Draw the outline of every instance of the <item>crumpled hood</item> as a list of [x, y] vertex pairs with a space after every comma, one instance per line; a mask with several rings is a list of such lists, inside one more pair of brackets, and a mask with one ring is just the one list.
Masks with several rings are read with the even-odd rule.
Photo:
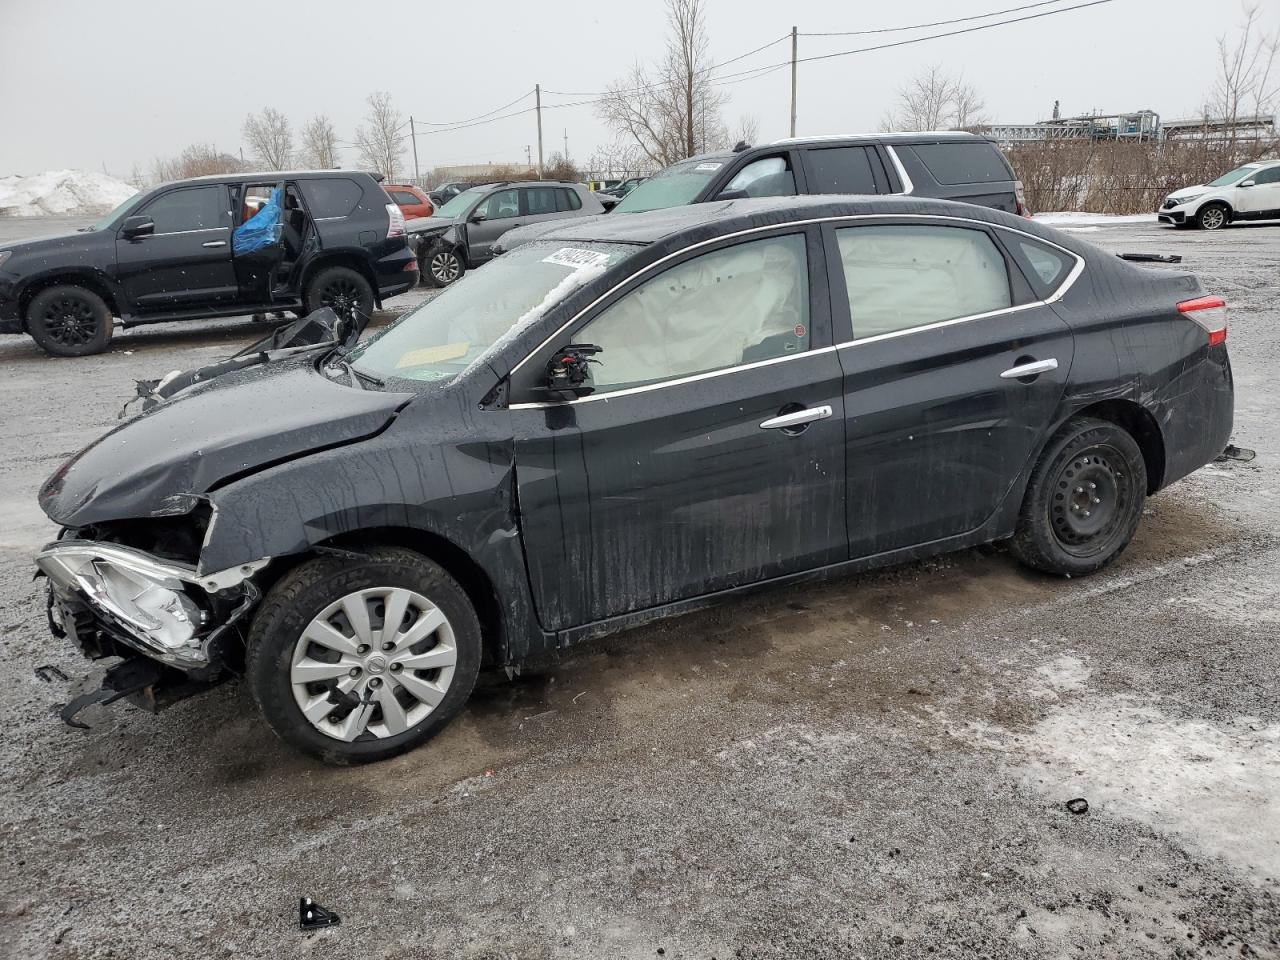
[[406, 232], [411, 235], [418, 234], [436, 234], [441, 233], [459, 222], [457, 218], [451, 217], [434, 216], [423, 218], [411, 218], [406, 222]]
[[193, 505], [190, 495], [201, 495], [230, 477], [254, 471], [309, 452], [350, 443], [382, 431], [411, 398], [410, 394], [368, 391], [347, 385], [346, 377], [334, 382], [317, 371], [314, 355], [254, 367], [210, 381], [110, 431], [67, 462], [45, 482], [38, 495], [41, 508], [54, 522], [71, 528], [106, 521], [186, 512]]

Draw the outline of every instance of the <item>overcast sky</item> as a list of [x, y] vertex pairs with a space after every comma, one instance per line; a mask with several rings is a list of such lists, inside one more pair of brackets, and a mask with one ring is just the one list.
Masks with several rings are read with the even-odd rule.
[[[386, 90], [400, 111], [421, 121], [451, 122], [486, 113], [534, 89], [591, 93], [619, 77], [631, 61], [660, 56], [665, 32], [661, 0], [567, 3], [491, 0], [471, 6], [433, 3], [354, 3], [349, 0], [223, 0], [198, 4], [169, 0], [0, 0], [0, 175], [69, 167], [108, 171], [120, 176], [200, 141], [237, 153], [245, 113], [268, 105], [285, 112], [298, 127], [315, 112], [328, 114], [343, 140], [351, 140], [370, 91]], [[799, 68], [798, 131], [801, 135], [874, 130], [905, 80], [933, 63], [963, 74], [984, 97], [993, 121], [1028, 122], [1048, 117], [1057, 98], [1065, 114], [1150, 108], [1167, 117], [1194, 115], [1213, 81], [1213, 35], [1233, 29], [1241, 17], [1241, 0], [1114, 0], [1101, 5], [979, 32], [807, 64]], [[712, 58], [726, 61], [799, 27], [801, 33], [876, 29], [966, 16], [1023, 5], [1030, 0], [917, 0], [909, 4], [808, 0], [708, 0]], [[445, 163], [518, 162], [536, 142], [534, 116], [526, 114], [486, 125], [418, 137], [421, 170]], [[722, 87], [731, 95], [724, 115], [732, 129], [743, 115], [756, 118], [761, 141], [788, 135], [789, 70]], [[570, 156], [580, 161], [612, 136], [586, 105], [544, 111], [545, 150], [562, 149], [567, 128]], [[966, 26], [960, 25], [902, 34], [800, 38], [801, 58]], [[782, 62], [789, 57], [788, 41], [725, 68], [730, 71]], [[1280, 0], [1262, 0], [1269, 27], [1280, 26]], [[585, 99], [548, 93], [544, 105]]]

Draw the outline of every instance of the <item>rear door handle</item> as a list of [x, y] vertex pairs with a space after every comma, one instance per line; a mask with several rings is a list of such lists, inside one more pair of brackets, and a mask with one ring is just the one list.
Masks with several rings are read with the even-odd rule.
[[227, 241], [223, 240], [217, 240], [215, 241], [209, 241], [202, 244], [203, 248], [218, 248], [227, 246]]
[[785, 429], [804, 425], [819, 420], [825, 419], [832, 416], [832, 407], [827, 405], [805, 409], [769, 418], [759, 424], [761, 429]]
[[1016, 379], [1038, 375], [1058, 368], [1058, 362], [1055, 357], [1043, 360], [1020, 364], [1003, 371], [999, 376], [1003, 379]]

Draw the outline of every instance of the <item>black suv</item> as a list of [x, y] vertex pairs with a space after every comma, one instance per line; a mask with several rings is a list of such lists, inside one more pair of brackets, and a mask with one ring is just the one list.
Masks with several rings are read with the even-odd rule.
[[614, 209], [615, 213], [643, 211], [711, 200], [813, 194], [908, 194], [977, 204], [1020, 215], [1027, 214], [1021, 184], [994, 141], [971, 134], [938, 132], [801, 138], [697, 156], [670, 166], [634, 188]]
[[[28, 332], [46, 352], [61, 356], [87, 355], [107, 349], [115, 315], [125, 325], [286, 310], [302, 313], [329, 305], [341, 314], [356, 305], [367, 315], [377, 303], [410, 289], [417, 282], [417, 263], [407, 244], [403, 216], [370, 173], [346, 171], [260, 173], [207, 177], [167, 183], [129, 199], [95, 224], [72, 235], [13, 244], [0, 248], [0, 333]], [[273, 199], [281, 209], [272, 240], [251, 252], [237, 252], [236, 232]]]

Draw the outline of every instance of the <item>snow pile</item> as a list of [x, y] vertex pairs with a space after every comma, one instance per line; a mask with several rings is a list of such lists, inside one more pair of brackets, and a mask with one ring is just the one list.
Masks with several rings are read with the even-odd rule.
[[17, 176], [0, 177], [0, 217], [31, 217], [55, 214], [89, 215], [107, 212], [137, 192], [133, 186], [101, 173], [72, 170], [54, 170], [27, 177]]

